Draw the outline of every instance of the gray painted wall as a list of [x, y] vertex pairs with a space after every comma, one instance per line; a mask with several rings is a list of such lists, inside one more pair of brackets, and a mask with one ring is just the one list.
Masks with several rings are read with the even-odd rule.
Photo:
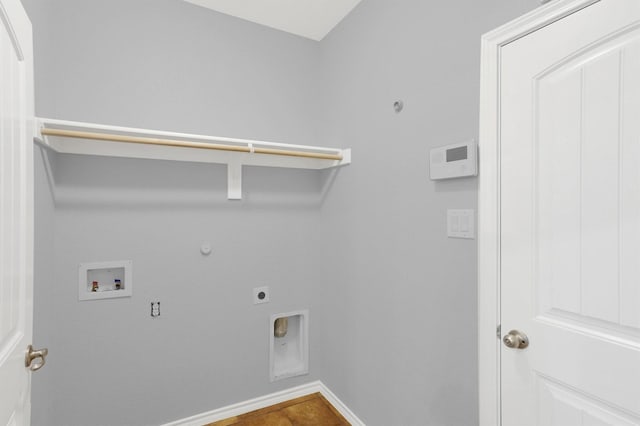
[[[310, 308], [311, 335], [315, 334], [313, 316], [317, 309], [311, 289], [317, 285], [319, 205], [323, 180], [318, 172], [248, 168], [244, 172], [245, 202], [226, 201], [226, 168], [214, 165], [55, 155], [49, 153], [55, 190], [55, 210], [42, 156], [37, 160], [37, 256], [35, 336], [38, 345], [51, 349], [46, 369], [33, 377], [33, 424], [47, 426], [156, 425], [318, 379], [312, 366], [318, 351], [312, 340], [311, 375], [270, 384], [268, 366], [268, 323], [270, 314]], [[174, 0], [56, 1], [24, 0], [35, 29], [37, 115], [44, 117], [315, 145], [319, 107], [319, 44]], [[79, 262], [133, 259], [133, 298], [78, 303], [77, 270]], [[253, 306], [252, 287], [271, 285], [271, 304]], [[161, 300], [162, 316], [154, 320], [149, 316], [150, 301]], [[210, 241], [214, 252], [206, 258], [198, 252], [202, 241]]]
[[[55, 1], [23, 0], [35, 28], [37, 112], [40, 116], [141, 127], [354, 148], [354, 164], [333, 175], [304, 171], [246, 169], [244, 202], [226, 202], [224, 167], [196, 164], [51, 155], [56, 203], [55, 211], [42, 159], [37, 160], [37, 239], [44, 242], [37, 256], [35, 335], [39, 345], [52, 349], [46, 371], [34, 376], [33, 425], [159, 424], [320, 378], [369, 425], [471, 425], [477, 423], [475, 242], [445, 238], [446, 208], [476, 208], [476, 179], [434, 183], [428, 179], [428, 148], [478, 136], [479, 34], [537, 5], [535, 0], [501, 0], [444, 2], [365, 0], [322, 43], [316, 43], [201, 9], [177, 0]], [[311, 308], [311, 376], [268, 384], [266, 328], [269, 314], [299, 308]], [[134, 298], [77, 303], [77, 263], [124, 258], [134, 260]], [[251, 287], [266, 284], [272, 287], [272, 303], [256, 307], [250, 304]], [[153, 321], [148, 314], [150, 300], [162, 301], [162, 317]], [[197, 249], [205, 239], [213, 243], [213, 255], [204, 258]], [[391, 103], [403, 98], [406, 111], [395, 115]], [[325, 200], [321, 189], [335, 177]]]
[[[325, 353], [315, 372], [369, 426], [477, 425], [476, 241], [446, 238], [446, 209], [451, 208], [477, 208], [477, 179], [472, 178], [436, 183], [428, 179], [428, 149], [477, 137], [479, 104], [480, 35], [538, 5], [534, 0], [505, 1], [501, 0], [474, 1], [364, 0], [321, 44], [324, 113], [321, 140], [347, 142], [353, 149], [353, 165], [344, 169], [323, 206], [322, 219], [326, 263], [332, 265], [325, 277], [319, 299], [332, 309], [317, 312], [315, 320], [323, 323]], [[406, 108], [399, 115], [394, 112], [393, 101], [403, 99]]]
[[317, 114], [319, 47], [315, 42], [230, 17], [178, 0], [121, 0], [107, 1], [59, 0], [54, 1], [22, 0], [35, 28], [36, 110], [40, 116], [90, 122], [99, 120], [106, 124], [179, 131], [294, 143], [311, 144], [315, 141]]
[[[56, 291], [54, 247], [55, 243], [55, 202], [49, 176], [54, 166], [55, 158], [48, 157], [46, 152], [36, 146], [34, 153], [35, 227], [34, 264], [35, 268], [34, 275], [35, 286], [34, 291], [34, 325], [33, 342], [36, 347], [45, 347], [53, 344], [52, 337], [58, 334], [56, 321], [47, 320], [42, 322], [41, 313], [55, 311], [55, 307], [50, 305], [51, 300], [55, 298]], [[51, 368], [51, 362], [32, 376], [32, 382], [33, 424], [46, 424], [46, 420], [54, 408], [54, 396], [56, 392], [54, 374], [56, 368]], [[49, 346], [53, 350], [56, 346]]]

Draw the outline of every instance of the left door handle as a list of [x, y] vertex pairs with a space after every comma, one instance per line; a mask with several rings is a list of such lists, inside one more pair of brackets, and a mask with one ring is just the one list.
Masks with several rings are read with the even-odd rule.
[[[48, 349], [44, 348], [39, 350], [34, 350], [32, 345], [29, 345], [26, 352], [25, 357], [25, 367], [29, 368], [30, 370], [35, 372], [42, 368], [45, 364], [46, 360], [46, 356], [48, 355]], [[40, 362], [36, 363], [32, 362], [37, 359], [40, 359]]]

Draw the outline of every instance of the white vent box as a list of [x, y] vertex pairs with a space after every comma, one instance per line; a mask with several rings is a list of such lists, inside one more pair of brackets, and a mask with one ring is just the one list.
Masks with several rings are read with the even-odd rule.
[[478, 169], [477, 154], [477, 144], [473, 139], [471, 141], [453, 144], [432, 149], [430, 152], [430, 179], [436, 180], [456, 178], [472, 176], [477, 176]]
[[[271, 316], [270, 336], [270, 381], [272, 382], [283, 379], [308, 374], [309, 370], [309, 343], [308, 336], [309, 328], [308, 324], [309, 310], [303, 310], [281, 314], [276, 314]], [[276, 335], [276, 319], [286, 319], [286, 325], [282, 330], [280, 335]]]
[[132, 261], [126, 260], [124, 261], [113, 261], [103, 262], [81, 263], [79, 266], [79, 301], [89, 300], [128, 297], [132, 296]]

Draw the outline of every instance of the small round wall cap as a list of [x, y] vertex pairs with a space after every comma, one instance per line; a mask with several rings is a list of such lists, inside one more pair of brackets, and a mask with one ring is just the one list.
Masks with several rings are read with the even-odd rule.
[[204, 242], [201, 244], [200, 251], [203, 255], [208, 255], [210, 254], [212, 250], [211, 245], [209, 242]]

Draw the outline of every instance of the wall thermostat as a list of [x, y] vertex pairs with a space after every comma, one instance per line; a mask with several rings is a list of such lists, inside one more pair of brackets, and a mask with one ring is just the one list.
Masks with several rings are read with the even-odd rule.
[[472, 176], [477, 176], [477, 143], [473, 140], [466, 142], [458, 143], [431, 149], [430, 154], [430, 178], [433, 180], [456, 178]]

